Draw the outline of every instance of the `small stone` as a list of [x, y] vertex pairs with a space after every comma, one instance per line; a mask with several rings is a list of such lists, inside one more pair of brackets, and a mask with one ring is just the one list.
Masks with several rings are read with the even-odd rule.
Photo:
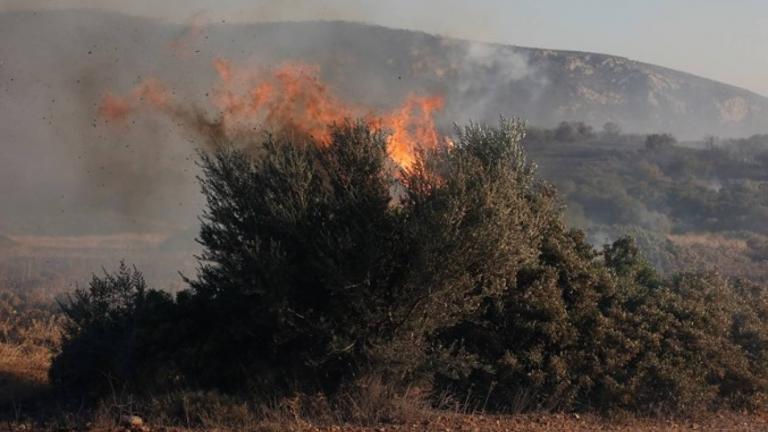
[[140, 429], [144, 427], [144, 422], [142, 418], [134, 415], [123, 415], [120, 419], [121, 424], [132, 429]]

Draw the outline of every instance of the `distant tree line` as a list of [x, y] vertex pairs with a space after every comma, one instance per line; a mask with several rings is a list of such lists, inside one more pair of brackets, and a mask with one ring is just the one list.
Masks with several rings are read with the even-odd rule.
[[[722, 264], [731, 274], [754, 274], [757, 278], [765, 279], [765, 273], [754, 270], [768, 259], [762, 246], [768, 239], [768, 176], [768, 135], [757, 135], [742, 139], [721, 139], [707, 136], [704, 140], [680, 142], [670, 134], [622, 134], [616, 125], [607, 123], [599, 133], [581, 122], [563, 123], [555, 129], [531, 129], [523, 143], [531, 158], [539, 165], [542, 175], [557, 186], [567, 206], [566, 214], [570, 222], [590, 233], [590, 240], [598, 243], [606, 238], [615, 239], [628, 232], [639, 233], [652, 243], [644, 242], [641, 249], [657, 262], [674, 260], [673, 251], [663, 244], [666, 234], [678, 235], [712, 233], [746, 242], [747, 249], [740, 258]], [[656, 251], [668, 249], [660, 255]]]

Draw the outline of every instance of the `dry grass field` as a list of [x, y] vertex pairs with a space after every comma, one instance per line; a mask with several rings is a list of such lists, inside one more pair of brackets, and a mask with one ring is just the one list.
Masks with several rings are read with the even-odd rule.
[[61, 317], [52, 314], [51, 304], [38, 303], [30, 298], [26, 298], [9, 291], [0, 291], [0, 405], [4, 406], [28, 399], [40, 393], [47, 385], [47, 373], [50, 362], [59, 344]]

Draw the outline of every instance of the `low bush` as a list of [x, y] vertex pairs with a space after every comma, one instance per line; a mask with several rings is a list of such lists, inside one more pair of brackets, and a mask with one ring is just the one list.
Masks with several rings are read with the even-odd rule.
[[148, 289], [141, 272], [122, 263], [115, 273], [106, 272], [100, 277], [94, 275], [87, 289], [79, 289], [59, 304], [67, 319], [63, 327], [63, 339], [60, 353], [55, 357], [50, 370], [51, 382], [60, 388], [71, 389], [86, 395], [97, 395], [123, 387], [129, 382], [137, 389], [146, 384], [154, 388], [156, 375], [152, 370], [152, 366], [157, 365], [163, 346], [173, 340], [170, 333], [163, 334], [161, 338], [157, 338], [157, 332], [163, 330], [154, 325], [161, 322], [170, 325], [174, 304], [168, 294]]

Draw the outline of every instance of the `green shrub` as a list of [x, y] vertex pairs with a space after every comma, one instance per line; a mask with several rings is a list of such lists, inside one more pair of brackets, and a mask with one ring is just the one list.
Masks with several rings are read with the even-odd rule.
[[67, 318], [64, 326], [61, 352], [55, 358], [50, 370], [51, 381], [59, 387], [80, 392], [98, 394], [129, 382], [135, 385], [154, 381], [155, 375], [148, 367], [148, 359], [157, 356], [153, 351], [167, 341], [161, 340], [158, 346], [151, 345], [156, 329], [153, 325], [157, 320], [166, 320], [168, 311], [172, 306], [171, 298], [165, 293], [148, 289], [140, 272], [122, 262], [115, 273], [104, 272], [102, 277], [94, 275], [87, 289], [79, 289], [59, 305]]

